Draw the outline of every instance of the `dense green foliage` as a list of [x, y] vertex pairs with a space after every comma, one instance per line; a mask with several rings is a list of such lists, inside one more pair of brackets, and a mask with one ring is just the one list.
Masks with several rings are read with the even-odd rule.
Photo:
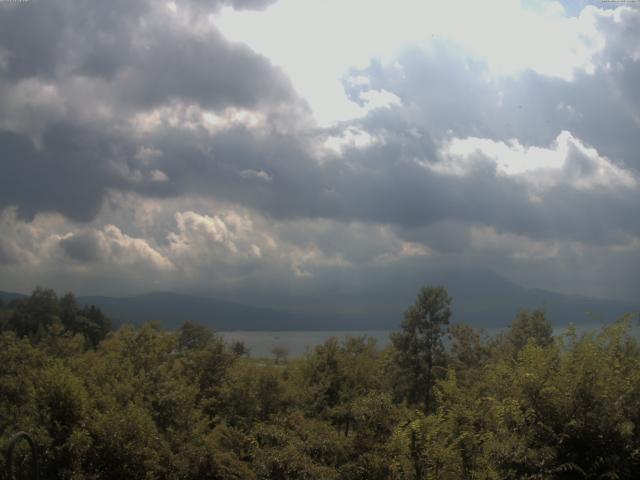
[[286, 358], [286, 352], [274, 352], [278, 361], [251, 358], [242, 344], [227, 345], [208, 329], [187, 322], [178, 332], [165, 332], [153, 324], [109, 332], [109, 323], [97, 308], [79, 308], [70, 294], [59, 299], [50, 291], [38, 289], [30, 298], [0, 306], [0, 448], [5, 449], [10, 436], [18, 430], [30, 431], [41, 448], [43, 478], [86, 479], [404, 479], [640, 479], [640, 346], [630, 317], [589, 334], [579, 335], [572, 329], [555, 338], [543, 312], [520, 312], [506, 332], [492, 339], [467, 324], [448, 325], [450, 300], [444, 288], [423, 288], [388, 349], [380, 350], [370, 338], [330, 339], [301, 358]]
[[424, 287], [419, 292], [415, 303], [406, 312], [401, 331], [391, 335], [391, 339], [395, 349], [395, 361], [398, 367], [398, 384], [403, 385], [406, 392], [406, 397], [410, 404], [423, 402], [425, 412], [431, 413], [433, 409], [432, 393], [436, 378], [437, 368], [443, 369], [446, 364], [442, 339], [444, 332], [443, 328], [448, 325], [451, 314], [451, 299], [443, 287]]

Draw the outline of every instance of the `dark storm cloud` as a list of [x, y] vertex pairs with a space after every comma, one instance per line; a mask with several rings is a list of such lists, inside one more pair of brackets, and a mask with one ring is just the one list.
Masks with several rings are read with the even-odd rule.
[[[258, 136], [242, 128], [222, 133], [211, 141], [208, 151], [197, 147], [207, 139], [190, 133], [164, 132], [156, 145], [166, 154], [156, 164], [172, 179], [173, 193], [191, 192], [245, 205], [276, 218], [321, 218], [394, 224], [410, 229], [447, 220], [479, 225], [494, 225], [498, 230], [543, 239], [566, 239], [598, 244], [606, 243], [621, 230], [640, 234], [640, 222], [634, 212], [640, 200], [640, 192], [626, 188], [577, 188], [566, 182], [547, 188], [537, 202], [530, 199], [531, 189], [525, 179], [497, 174], [495, 163], [479, 155], [465, 175], [449, 175], [432, 170], [416, 162], [415, 157], [431, 159], [440, 155], [428, 140], [416, 141], [404, 134], [388, 135], [383, 145], [348, 150], [343, 157], [319, 163], [306, 152], [302, 144], [289, 137]], [[579, 152], [570, 150], [563, 171], [557, 171], [558, 176], [586, 176], [599, 166]], [[265, 171], [273, 180], [256, 184], [237, 173], [244, 170]]]
[[[0, 132], [0, 154], [3, 160], [0, 181], [0, 206], [17, 205], [21, 214], [28, 217], [42, 211], [58, 211], [75, 220], [88, 221], [96, 216], [108, 189], [159, 198], [199, 195], [247, 206], [275, 219], [304, 218], [391, 224], [406, 232], [441, 222], [485, 226], [538, 239], [565, 239], [600, 245], [611, 241], [620, 231], [640, 235], [640, 221], [635, 213], [640, 200], [637, 188], [577, 188], [567, 180], [547, 188], [537, 201], [531, 199], [531, 186], [526, 178], [499, 175], [495, 163], [479, 151], [462, 175], [445, 174], [434, 168], [452, 161], [440, 150], [443, 138], [471, 136], [503, 141], [515, 138], [522, 144], [549, 148], [562, 130], [567, 130], [615, 162], [638, 171], [640, 144], [635, 116], [638, 111], [638, 63], [627, 49], [637, 17], [627, 15], [621, 35], [606, 19], [601, 27], [613, 29], [594, 75], [577, 72], [573, 81], [550, 78], [531, 71], [512, 77], [492, 77], [486, 64], [445, 43], [436, 41], [431, 51], [411, 50], [401, 55], [393, 68], [376, 63], [356, 73], [371, 79], [369, 87], [397, 94], [403, 105], [375, 110], [354, 125], [381, 141], [364, 148], [348, 148], [319, 162], [309, 147], [332, 135], [340, 136], [350, 124], [298, 134], [296, 119], [290, 119], [285, 134], [273, 126], [270, 110], [301, 104], [283, 73], [248, 48], [227, 42], [214, 28], [174, 23], [164, 5], [132, 2], [33, 2], [24, 7], [0, 11], [0, 44], [7, 55], [3, 73], [0, 105], [9, 104], [20, 80], [30, 79], [56, 88], [66, 109], [50, 116], [40, 131], [32, 132], [29, 125]], [[191, 106], [219, 111], [229, 106], [262, 111], [267, 125], [256, 130], [236, 125], [213, 134], [201, 125], [186, 125], [182, 118], [142, 132], [131, 128], [132, 114], [152, 114], [154, 108], [174, 108]], [[71, 237], [62, 243], [68, 257], [88, 261], [97, 253], [89, 237]], [[571, 154], [566, 165], [584, 176], [598, 167], [589, 159]], [[230, 2], [197, 2], [197, 9], [215, 9]], [[236, 8], [264, 7], [267, 2], [234, 2]], [[143, 146], [159, 153], [145, 160], [137, 154]], [[39, 105], [26, 102], [15, 108], [38, 112]], [[350, 86], [348, 93], [357, 100], [364, 86]], [[97, 111], [99, 100], [111, 109], [103, 118]], [[86, 90], [69, 91], [69, 85], [79, 79]], [[607, 63], [623, 62], [624, 69], [603, 67]], [[569, 179], [576, 173], [558, 171]]]
[[108, 136], [104, 136], [99, 132], [68, 125], [51, 125], [43, 136], [41, 148], [36, 147], [29, 137], [7, 132], [0, 132], [0, 155], [3, 159], [0, 181], [0, 205], [17, 205], [20, 215], [30, 217], [41, 211], [57, 211], [75, 219], [87, 221], [97, 214], [106, 187], [116, 184], [113, 174], [108, 171], [108, 159], [113, 157], [113, 147]]
[[[367, 109], [367, 90], [385, 90], [402, 101], [328, 128], [317, 128], [283, 72], [242, 44], [226, 41], [206, 16], [228, 5], [238, 9], [267, 7], [270, 1], [176, 0], [176, 13], [166, 2], [92, 2], [88, 0], [31, 1], [18, 8], [0, 8], [0, 279], [8, 290], [30, 290], [35, 282], [94, 293], [128, 293], [162, 289], [228, 296], [242, 302], [250, 290], [252, 302], [294, 305], [367, 305], [372, 312], [408, 305], [417, 288], [427, 281], [455, 283], [435, 270], [461, 266], [492, 268], [528, 285], [636, 298], [638, 293], [637, 273], [640, 193], [637, 185], [599, 169], [614, 164], [639, 177], [638, 93], [637, 16], [627, 11], [618, 18], [596, 17], [607, 41], [592, 75], [577, 70], [572, 82], [526, 70], [516, 75], [494, 75], [488, 64], [448, 42], [435, 40], [429, 48], [405, 50], [389, 63], [374, 62], [350, 73], [368, 81], [345, 81], [346, 94]], [[446, 151], [450, 139], [473, 137], [525, 148], [534, 145], [553, 152], [563, 130], [570, 135], [564, 164], [543, 175], [506, 175], [494, 158], [481, 148], [461, 159]], [[461, 276], [476, 288], [491, 276]], [[352, 132], [362, 132], [363, 143], [349, 141]], [[66, 217], [35, 214], [58, 211]], [[598, 154], [581, 148], [592, 145]]]
[[70, 259], [81, 262], [95, 262], [101, 260], [104, 256], [101, 247], [99, 239], [92, 231], [87, 233], [79, 233], [62, 239], [59, 243], [60, 247], [65, 255]]
[[213, 31], [203, 35], [190, 35], [178, 30], [169, 30], [159, 27], [150, 37], [144, 49], [137, 51], [114, 86], [122, 100], [127, 104], [148, 108], [175, 99], [192, 102], [206, 108], [222, 108], [227, 106], [254, 107], [262, 103], [295, 102], [288, 80], [265, 59], [255, 54], [245, 46], [229, 44], [219, 33]]
[[15, 254], [13, 251], [12, 246], [7, 243], [3, 238], [0, 238], [0, 265], [5, 265], [14, 263], [17, 259]]
[[[212, 27], [201, 32], [184, 25], [174, 24], [164, 4], [159, 12], [149, 2], [97, 2], [60, 0], [55, 2], [35, 1], [12, 8], [0, 8], [0, 140], [0, 155], [3, 160], [0, 181], [0, 206], [16, 205], [21, 215], [29, 217], [40, 211], [57, 211], [77, 220], [87, 221], [96, 216], [106, 190], [136, 190], [147, 194], [187, 193], [174, 186], [150, 181], [153, 171], [134, 158], [140, 139], [128, 126], [132, 116], [143, 109], [183, 102], [209, 108], [259, 108], [266, 111], [281, 104], [304, 106], [294, 93], [287, 78], [267, 61], [244, 46], [230, 44]], [[238, 2], [238, 8], [263, 7], [264, 2]], [[210, 9], [236, 2], [205, 2]], [[96, 114], [100, 108], [110, 110], [106, 117]], [[58, 107], [52, 109], [48, 102], [52, 96]], [[42, 91], [49, 95], [44, 101], [38, 98]]]
[[135, 26], [142, 15], [149, 12], [149, 4], [145, 0], [133, 2], [121, 0], [105, 2], [58, 0], [54, 1], [34, 0], [12, 8], [3, 8], [0, 12], [0, 46], [8, 52], [6, 80], [14, 81], [27, 77], [53, 77], [64, 70], [86, 74], [110, 76], [125, 64]]
[[[0, 45], [7, 53], [6, 83], [29, 77], [43, 77], [48, 80], [62, 82], [71, 75], [99, 77], [109, 81], [104, 87], [106, 97], [114, 95], [131, 104], [148, 106], [176, 98], [182, 98], [215, 107], [227, 105], [254, 106], [260, 101], [294, 101], [288, 80], [266, 60], [244, 46], [229, 44], [214, 28], [202, 33], [172, 24], [172, 19], [165, 19], [145, 2], [97, 2], [59, 0], [54, 2], [34, 1], [20, 8], [0, 10]], [[220, 2], [208, 2], [213, 8]]]
[[[50, 77], [64, 69], [71, 72], [109, 78], [128, 63], [130, 54], [138, 47], [133, 43], [140, 27], [141, 19], [148, 16], [154, 7], [164, 7], [163, 4], [141, 0], [137, 1], [115, 0], [107, 2], [97, 2], [89, 0], [32, 0], [13, 8], [4, 4], [0, 14], [0, 46], [8, 52], [8, 68], [5, 74], [11, 80], [35, 76]], [[256, 9], [263, 8], [272, 2], [268, 0], [194, 0], [190, 2], [176, 2], [180, 8], [193, 4], [202, 8], [201, 15], [212, 12], [224, 5], [229, 5], [241, 9]], [[216, 65], [222, 69], [228, 66], [221, 61]], [[185, 39], [172, 38], [179, 43]]]

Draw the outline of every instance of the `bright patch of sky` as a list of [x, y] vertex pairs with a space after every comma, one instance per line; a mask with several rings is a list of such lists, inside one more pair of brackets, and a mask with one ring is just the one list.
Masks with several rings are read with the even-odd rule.
[[364, 68], [373, 58], [385, 63], [393, 62], [394, 55], [408, 47], [428, 48], [431, 41], [436, 38], [453, 42], [487, 63], [495, 75], [516, 75], [527, 69], [571, 81], [575, 70], [593, 71], [591, 57], [604, 46], [604, 39], [598, 34], [593, 21], [593, 8], [586, 8], [576, 17], [569, 16], [562, 4], [555, 1], [525, 1], [511, 0], [440, 2], [426, 2], [418, 0], [322, 0], [281, 0], [264, 11], [253, 12], [224, 9], [210, 20], [230, 39], [247, 44], [257, 52], [264, 55], [288, 74], [297, 90], [309, 103], [319, 124], [324, 126], [359, 117], [379, 106], [378, 102], [367, 102], [365, 96], [361, 106], [346, 97], [342, 80], [351, 68]]

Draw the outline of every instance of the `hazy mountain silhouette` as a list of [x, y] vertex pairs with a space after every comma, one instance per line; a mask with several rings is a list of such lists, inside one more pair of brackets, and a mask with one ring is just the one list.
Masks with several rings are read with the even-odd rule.
[[[117, 323], [141, 324], [147, 321], [159, 321], [165, 328], [174, 329], [187, 320], [203, 324], [218, 330], [384, 330], [397, 328], [403, 316], [403, 312], [415, 296], [416, 292], [410, 292], [394, 306], [390, 306], [382, 311], [371, 310], [366, 313], [322, 313], [266, 308], [212, 298], [164, 292], [157, 292], [128, 297], [82, 296], [77, 299], [82, 304], [93, 304], [98, 306]], [[493, 327], [506, 326], [521, 308], [544, 308], [553, 324], [559, 325], [571, 323], [589, 324], [613, 320], [625, 314], [640, 311], [640, 305], [629, 302], [601, 299], [576, 295], [567, 295], [540, 289], [525, 288], [498, 275], [491, 271], [470, 269], [432, 271], [425, 274], [423, 284], [433, 284], [444, 285], [453, 297], [453, 321], [460, 321], [478, 326]], [[21, 297], [21, 294], [0, 292], [0, 298], [6, 301]], [[358, 301], [366, 302], [362, 297]]]
[[6, 303], [8, 303], [14, 300], [25, 298], [27, 295], [21, 293], [0, 291], [0, 300]]

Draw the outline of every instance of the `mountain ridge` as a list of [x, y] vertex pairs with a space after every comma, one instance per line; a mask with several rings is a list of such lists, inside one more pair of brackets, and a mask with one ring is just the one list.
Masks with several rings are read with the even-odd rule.
[[[141, 324], [147, 321], [158, 321], [166, 328], [175, 329], [188, 320], [205, 325], [220, 331], [261, 331], [386, 330], [398, 328], [404, 311], [408, 305], [399, 300], [382, 311], [371, 308], [369, 312], [353, 313], [336, 307], [336, 312], [317, 312], [258, 306], [230, 300], [167, 291], [161, 292], [151, 292], [123, 297], [99, 295], [88, 295], [78, 296], [78, 302], [83, 305], [93, 304], [99, 307], [118, 324]], [[452, 321], [468, 323], [480, 327], [505, 327], [520, 309], [544, 308], [552, 324], [561, 325], [570, 323], [587, 324], [599, 321], [611, 321], [625, 314], [640, 311], [640, 305], [631, 302], [560, 293], [537, 288], [523, 287], [493, 272], [470, 270], [439, 275], [442, 282], [430, 277], [424, 284], [444, 284], [452, 297]], [[26, 296], [17, 292], [0, 292], [0, 298], [6, 302]]]

